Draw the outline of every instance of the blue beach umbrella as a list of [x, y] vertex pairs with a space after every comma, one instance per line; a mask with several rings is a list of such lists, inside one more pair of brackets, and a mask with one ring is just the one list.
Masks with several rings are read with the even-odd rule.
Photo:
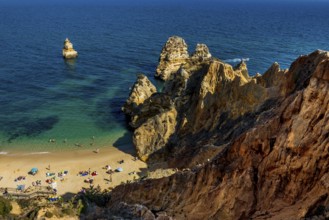
[[37, 173], [38, 171], [38, 169], [36, 168], [32, 168], [31, 171], [33, 173]]
[[17, 188], [17, 190], [22, 190], [22, 192], [25, 188], [25, 185], [18, 185]]

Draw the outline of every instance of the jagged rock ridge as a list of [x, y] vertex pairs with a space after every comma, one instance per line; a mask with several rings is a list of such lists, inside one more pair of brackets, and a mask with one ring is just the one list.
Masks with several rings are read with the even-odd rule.
[[[249, 76], [245, 62], [233, 67], [215, 58], [203, 60], [193, 63], [187, 62], [178, 69], [166, 83], [163, 93], [155, 93], [141, 105], [143, 122], [139, 128], [139, 140], [152, 139], [152, 145], [158, 140], [162, 143], [155, 149], [146, 149], [147, 155], [142, 159], [163, 158], [173, 167], [188, 167], [192, 170], [181, 171], [169, 177], [153, 180], [149, 180], [117, 187], [112, 193], [112, 199], [108, 205], [110, 209], [119, 202], [123, 201], [129, 204], [142, 204], [155, 214], [164, 212], [168, 215], [178, 219], [297, 219], [315, 215], [323, 215], [325, 207], [329, 207], [328, 189], [329, 185], [329, 124], [329, 52], [317, 51], [309, 55], [300, 57], [286, 70], [281, 70], [278, 64], [274, 63], [263, 75]], [[150, 111], [150, 102], [155, 96], [158, 100], [158, 112], [154, 109]], [[165, 131], [171, 133], [165, 144], [165, 139], [159, 139]], [[170, 120], [172, 127], [156, 129]], [[175, 111], [169, 119], [162, 115]], [[148, 128], [148, 134], [142, 127]], [[135, 142], [136, 147], [142, 147]]]
[[190, 56], [188, 52], [188, 47], [184, 39], [177, 36], [173, 36], [168, 39], [161, 52], [159, 59], [159, 63], [156, 70], [155, 76], [165, 81], [170, 80], [175, 73], [179, 70], [182, 65], [189, 64], [197, 62], [201, 62], [205, 60], [209, 60], [212, 57], [207, 46], [204, 44], [197, 44], [196, 47], [195, 52]]

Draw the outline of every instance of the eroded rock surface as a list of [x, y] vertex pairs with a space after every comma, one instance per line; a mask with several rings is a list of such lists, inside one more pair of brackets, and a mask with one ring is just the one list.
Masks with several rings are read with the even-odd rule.
[[159, 62], [158, 66], [156, 70], [156, 77], [158, 77], [163, 80], [168, 80], [174, 72], [175, 74], [182, 64], [186, 63], [189, 58], [188, 47], [183, 38], [177, 36], [173, 36], [168, 39], [168, 40], [164, 46], [160, 55]]
[[[175, 108], [171, 108], [167, 110], [159, 113], [154, 116], [149, 118], [143, 123], [134, 131], [133, 140], [134, 145], [136, 146], [137, 154], [141, 160], [146, 161], [151, 154], [158, 151], [165, 147], [169, 140], [171, 136], [175, 132], [177, 112]], [[155, 132], [158, 135], [154, 135]]]
[[[301, 219], [316, 215], [323, 219], [329, 206], [328, 188], [329, 166], [329, 52], [315, 51], [309, 55], [300, 57], [294, 61], [288, 70], [282, 70], [276, 62], [263, 75], [249, 76], [246, 64], [242, 63], [235, 67], [214, 58], [192, 64], [188, 62], [180, 67], [170, 80], [165, 83], [164, 93], [155, 93], [141, 105], [143, 122], [136, 130], [145, 135], [134, 139], [135, 145], [147, 145], [162, 144], [139, 156], [147, 155], [151, 160], [153, 155], [168, 155], [162, 158], [169, 163], [171, 167], [189, 168], [167, 177], [158, 179], [149, 179], [136, 183], [120, 186], [113, 190], [109, 209], [122, 200], [128, 204], [142, 204], [155, 214], [165, 211], [169, 216], [179, 219]], [[153, 96], [161, 100], [166, 97], [165, 101], [157, 101], [157, 108], [151, 110], [150, 105]], [[165, 140], [163, 134], [169, 134]]]
[[196, 47], [195, 52], [192, 54], [191, 59], [194, 59], [202, 61], [202, 60], [206, 59], [210, 59], [212, 56], [210, 52], [209, 53], [209, 49], [206, 44], [197, 44]]
[[131, 90], [129, 97], [126, 102], [122, 108], [123, 112], [128, 115], [132, 116], [138, 111], [138, 107], [153, 94], [157, 91], [156, 88], [146, 76], [142, 74], [138, 74], [137, 80], [134, 84]]

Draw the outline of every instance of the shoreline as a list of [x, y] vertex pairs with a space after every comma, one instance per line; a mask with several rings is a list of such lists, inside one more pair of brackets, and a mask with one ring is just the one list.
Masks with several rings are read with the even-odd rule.
[[[137, 179], [145, 173], [147, 169], [147, 164], [139, 160], [134, 161], [135, 155], [135, 149], [129, 148], [119, 149], [115, 147], [101, 147], [98, 153], [92, 149], [75, 149], [59, 152], [18, 152], [5, 154], [2, 150], [0, 154], [0, 174], [3, 178], [0, 181], [0, 188], [15, 188], [19, 185], [25, 185], [25, 188], [33, 187], [31, 183], [41, 179], [41, 186], [51, 186], [45, 181], [51, 178], [46, 176], [46, 172], [55, 173], [55, 179], [57, 186], [57, 194], [61, 196], [78, 193], [84, 187], [89, 189], [90, 184], [83, 182], [88, 178], [94, 178], [93, 186], [100, 186], [103, 190], [117, 186], [123, 182], [130, 181]], [[104, 168], [108, 164], [113, 170], [120, 167], [123, 168], [123, 172], [115, 172], [110, 176]], [[93, 177], [90, 175], [84, 176], [78, 175], [80, 171], [90, 171], [97, 171], [98, 175]], [[27, 173], [34, 167], [38, 168], [38, 173], [34, 176]], [[68, 171], [68, 174], [61, 178], [57, 174], [63, 171]], [[14, 180], [20, 176], [26, 176], [25, 180], [15, 182]], [[118, 162], [123, 159], [125, 163], [119, 164]]]

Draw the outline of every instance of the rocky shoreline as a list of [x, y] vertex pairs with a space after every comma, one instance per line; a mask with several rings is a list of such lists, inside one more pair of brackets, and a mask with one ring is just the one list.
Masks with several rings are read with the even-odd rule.
[[[131, 119], [130, 125], [134, 128], [133, 142], [141, 159], [150, 163], [157, 161], [166, 161], [171, 168], [185, 169], [167, 177], [119, 186], [113, 190], [108, 208], [114, 212], [120, 203], [120, 214], [129, 216], [166, 219], [299, 219], [316, 216], [324, 220], [329, 202], [328, 198], [329, 146], [328, 108], [329, 100], [329, 53], [319, 50], [296, 59], [287, 70], [281, 70], [279, 64], [275, 63], [262, 75], [249, 76], [246, 63], [242, 62], [235, 67], [211, 56], [206, 44], [198, 44], [195, 52], [189, 57], [185, 41], [179, 37], [170, 37], [160, 55], [156, 76], [165, 81], [163, 92], [158, 92], [146, 76], [139, 76], [137, 81], [123, 110]], [[140, 212], [131, 211], [136, 204], [142, 205], [145, 216]]]

